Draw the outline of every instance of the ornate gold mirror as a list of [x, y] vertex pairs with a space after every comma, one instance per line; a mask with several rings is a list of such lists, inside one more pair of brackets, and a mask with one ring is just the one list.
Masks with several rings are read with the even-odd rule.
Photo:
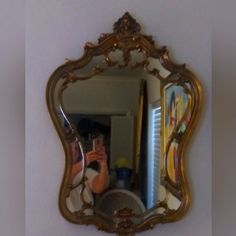
[[59, 197], [59, 204], [62, 215], [71, 222], [79, 224], [94, 224], [100, 230], [121, 235], [131, 235], [152, 228], [156, 224], [176, 221], [185, 215], [190, 203], [190, 195], [185, 171], [184, 156], [185, 148], [196, 122], [201, 104], [201, 87], [198, 80], [193, 73], [188, 70], [185, 65], [177, 65], [170, 59], [166, 47], [159, 48], [155, 46], [152, 37], [141, 34], [141, 27], [129, 13], [125, 13], [114, 25], [113, 33], [100, 35], [97, 46], [89, 42], [85, 46], [84, 56], [77, 60], [67, 60], [66, 63], [56, 69], [49, 79], [47, 87], [47, 101], [49, 112], [63, 145], [65, 152], [65, 170]]

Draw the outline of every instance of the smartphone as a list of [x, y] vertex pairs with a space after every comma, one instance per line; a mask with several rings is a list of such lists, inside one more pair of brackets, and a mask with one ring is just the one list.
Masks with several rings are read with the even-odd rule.
[[100, 138], [96, 138], [94, 139], [93, 140], [93, 151], [95, 151], [99, 150], [102, 145], [103, 147], [103, 140]]

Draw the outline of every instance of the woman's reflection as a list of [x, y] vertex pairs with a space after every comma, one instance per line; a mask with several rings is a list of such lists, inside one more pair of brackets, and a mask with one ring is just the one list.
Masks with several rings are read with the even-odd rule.
[[[86, 166], [93, 162], [97, 162], [99, 167], [98, 171], [94, 170], [89, 167], [86, 168], [85, 173], [85, 188], [83, 192], [83, 197], [86, 202], [92, 205], [94, 204], [93, 194], [100, 194], [109, 187], [109, 175], [107, 163], [107, 157], [105, 149], [102, 142], [98, 139], [93, 139], [93, 149], [85, 154], [86, 160]], [[73, 164], [71, 174], [71, 182], [73, 186], [77, 185], [80, 181], [82, 176], [82, 160], [80, 151], [77, 142], [72, 142], [71, 147]], [[70, 195], [67, 199], [67, 206], [70, 211], [73, 212], [80, 210], [83, 204], [81, 199], [81, 195], [82, 185], [80, 185], [70, 191]], [[92, 214], [92, 211], [87, 211], [84, 213], [88, 214]]]

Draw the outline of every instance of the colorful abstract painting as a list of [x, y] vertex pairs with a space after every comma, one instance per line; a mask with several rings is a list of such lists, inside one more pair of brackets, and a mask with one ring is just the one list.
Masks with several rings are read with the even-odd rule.
[[188, 95], [185, 92], [183, 86], [177, 86], [172, 84], [167, 86], [164, 90], [164, 116], [165, 114], [164, 121], [164, 142], [163, 148], [167, 158], [166, 165], [166, 169], [169, 177], [175, 184], [178, 180], [178, 144], [173, 138], [170, 144], [168, 150], [167, 149], [168, 143], [171, 138], [172, 132], [184, 132], [189, 121], [189, 114], [186, 114], [186, 111], [189, 99]]

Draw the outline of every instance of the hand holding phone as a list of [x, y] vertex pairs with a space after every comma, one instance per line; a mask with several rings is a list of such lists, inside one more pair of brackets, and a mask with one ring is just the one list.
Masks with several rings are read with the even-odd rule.
[[93, 138], [93, 151], [99, 151], [103, 145], [103, 140], [99, 138], [95, 138], [94, 140]]
[[87, 163], [88, 164], [89, 164], [94, 161], [97, 161], [100, 165], [104, 163], [106, 164], [107, 157], [106, 154], [105, 147], [103, 145], [103, 140], [99, 138], [95, 138], [94, 140], [93, 138], [93, 149], [89, 152], [86, 153]]

